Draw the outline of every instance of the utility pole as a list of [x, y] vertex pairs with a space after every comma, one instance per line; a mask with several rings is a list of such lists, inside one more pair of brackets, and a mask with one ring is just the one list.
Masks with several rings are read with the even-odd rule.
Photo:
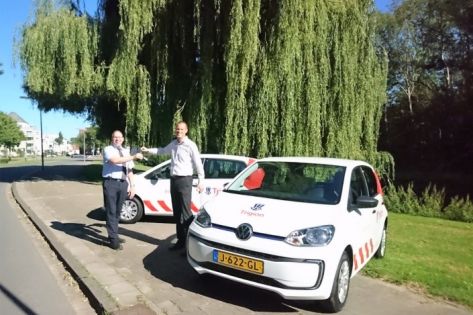
[[[41, 148], [41, 168], [43, 172], [44, 170], [44, 159], [43, 140], [43, 133], [42, 116], [42, 112], [41, 108], [38, 107], [40, 114], [40, 134], [41, 140], [40, 138]], [[32, 100], [33, 103], [34, 101], [34, 99], [26, 96], [20, 96], [21, 99], [28, 99]]]

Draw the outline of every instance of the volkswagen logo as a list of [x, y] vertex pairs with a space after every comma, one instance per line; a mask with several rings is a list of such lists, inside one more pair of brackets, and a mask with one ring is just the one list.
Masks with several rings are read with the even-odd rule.
[[237, 227], [235, 233], [237, 237], [238, 238], [242, 240], [247, 240], [252, 236], [253, 232], [252, 226], [246, 223], [243, 223]]

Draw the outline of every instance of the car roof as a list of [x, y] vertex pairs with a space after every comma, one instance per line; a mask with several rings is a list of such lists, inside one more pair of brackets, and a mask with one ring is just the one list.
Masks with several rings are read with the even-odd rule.
[[201, 159], [202, 158], [210, 158], [221, 159], [240, 160], [245, 162], [248, 161], [249, 159], [253, 159], [254, 158], [243, 156], [232, 155], [220, 154], [215, 154], [204, 153], [200, 154]]
[[259, 159], [258, 162], [263, 162], [261, 161], [270, 162], [286, 162], [305, 163], [320, 164], [329, 165], [344, 166], [350, 168], [352, 168], [359, 165], [363, 165], [370, 166], [368, 163], [360, 160], [343, 159], [339, 158], [317, 157], [269, 157], [267, 158]]

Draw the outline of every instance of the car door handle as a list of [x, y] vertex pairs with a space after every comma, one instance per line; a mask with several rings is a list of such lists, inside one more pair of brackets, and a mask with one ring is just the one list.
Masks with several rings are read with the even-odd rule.
[[375, 209], [371, 212], [374, 214], [378, 211]]

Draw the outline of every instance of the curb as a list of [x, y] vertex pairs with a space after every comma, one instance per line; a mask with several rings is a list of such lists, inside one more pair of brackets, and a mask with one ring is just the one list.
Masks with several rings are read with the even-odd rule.
[[99, 315], [103, 313], [110, 314], [119, 311], [119, 306], [102, 287], [67, 249], [56, 238], [49, 229], [38, 217], [35, 213], [22, 198], [17, 189], [16, 182], [13, 181], [11, 191], [16, 201], [35, 226], [44, 237], [46, 241], [57, 256], [64, 264], [67, 270], [72, 274], [73, 278], [77, 281], [80, 288], [89, 300], [91, 305]]

